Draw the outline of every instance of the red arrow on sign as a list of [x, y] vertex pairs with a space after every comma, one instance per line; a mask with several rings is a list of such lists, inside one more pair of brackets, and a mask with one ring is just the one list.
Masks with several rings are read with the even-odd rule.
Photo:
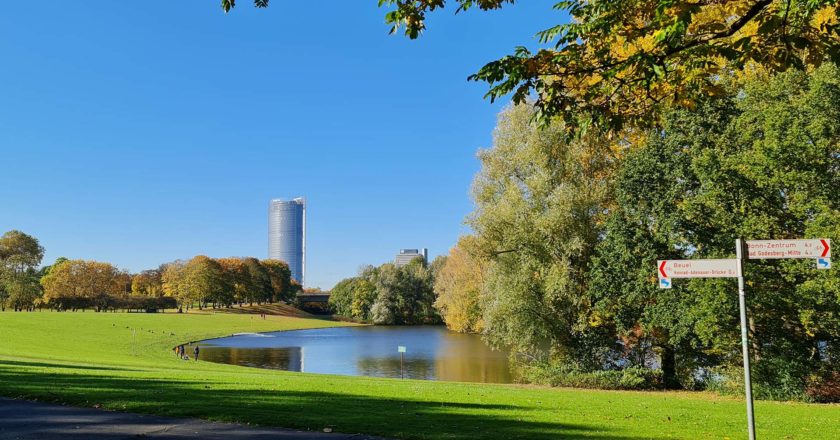
[[669, 278], [664, 269], [667, 262], [667, 260], [663, 260], [665, 261], [662, 261], [659, 267], [659, 270], [663, 278]]
[[824, 257], [826, 257], [830, 250], [830, 246], [829, 245], [825, 239], [821, 239], [820, 241], [824, 248], [824, 249], [821, 256]]

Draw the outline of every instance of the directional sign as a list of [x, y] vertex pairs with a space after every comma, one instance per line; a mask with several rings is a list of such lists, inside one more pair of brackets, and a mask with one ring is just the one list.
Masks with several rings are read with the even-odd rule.
[[398, 346], [398, 352], [401, 353], [405, 353], [406, 351], [406, 347], [404, 346]]
[[671, 288], [671, 278], [734, 278], [738, 277], [738, 269], [737, 260], [733, 259], [698, 259], [696, 260], [660, 260], [657, 262], [658, 270], [659, 284], [660, 288]]
[[747, 241], [748, 251], [748, 258], [753, 259], [778, 259], [801, 258], [810, 258], [814, 259], [823, 258], [830, 258], [830, 254], [831, 248], [829, 239], [794, 239], [792, 240], [755, 240]]
[[658, 262], [660, 278], [734, 278], [738, 276], [737, 263], [736, 259], [697, 259], [695, 260], [661, 260]]
[[820, 269], [830, 269], [831, 267], [831, 259], [829, 258], [818, 258], [817, 261], [817, 268]]

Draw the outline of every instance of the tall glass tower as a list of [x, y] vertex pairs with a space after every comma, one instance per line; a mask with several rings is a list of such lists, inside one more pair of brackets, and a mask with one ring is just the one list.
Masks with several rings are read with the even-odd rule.
[[292, 278], [303, 285], [305, 274], [306, 217], [306, 203], [304, 198], [296, 198], [289, 201], [274, 199], [269, 202], [269, 223], [268, 238], [269, 248], [268, 257], [286, 262], [289, 266]]

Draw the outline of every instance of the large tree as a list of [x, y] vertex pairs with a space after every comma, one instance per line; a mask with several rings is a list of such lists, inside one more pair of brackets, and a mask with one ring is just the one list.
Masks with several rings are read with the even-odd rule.
[[173, 262], [167, 263], [161, 266], [162, 268], [161, 280], [165, 296], [176, 298], [179, 305], [179, 312], [182, 312], [185, 306], [189, 307], [192, 303], [185, 281], [185, 272], [186, 262], [182, 260], [178, 260]]
[[513, 347], [516, 351], [533, 355], [547, 354], [571, 359], [592, 354], [581, 337], [587, 314], [587, 274], [590, 257], [602, 233], [605, 212], [611, 201], [611, 182], [616, 161], [601, 150], [604, 139], [594, 133], [579, 139], [570, 139], [561, 123], [542, 128], [533, 123], [533, 107], [524, 104], [508, 108], [502, 113], [495, 131], [493, 148], [479, 152], [482, 168], [475, 180], [473, 192], [476, 208], [469, 220], [477, 239], [477, 248], [490, 263], [483, 313], [486, 338], [494, 344]]
[[456, 245], [451, 250], [443, 266], [437, 273], [435, 277], [435, 290], [437, 297], [434, 305], [439, 311], [448, 328], [458, 332], [481, 332], [484, 326], [483, 321], [483, 299], [481, 295], [487, 278], [488, 262], [482, 258], [478, 249], [476, 236], [462, 236]]
[[216, 260], [203, 255], [198, 255], [187, 262], [182, 273], [184, 279], [183, 282], [186, 287], [186, 296], [185, 300], [190, 300], [195, 301], [200, 309], [205, 307], [210, 302], [227, 304], [230, 300], [229, 297], [234, 289], [225, 277], [222, 267]]
[[255, 289], [249, 272], [241, 258], [229, 257], [231, 258], [221, 258], [216, 260], [220, 265], [222, 269], [222, 274], [226, 281], [227, 285], [231, 286], [232, 290], [226, 297], [230, 298], [231, 302], [236, 302], [242, 304], [248, 301], [251, 292]]
[[268, 259], [260, 261], [268, 273], [271, 285], [272, 293], [270, 301], [279, 300], [290, 302], [294, 300], [294, 295], [291, 284], [291, 272], [287, 263], [279, 260]]
[[[732, 87], [731, 96], [706, 100], [693, 112], [676, 110], [666, 115], [664, 128], [627, 156], [616, 184], [617, 201], [593, 264], [592, 285], [595, 325], [616, 327], [620, 336], [642, 333], [660, 352], [669, 384], [676, 385], [674, 375], [682, 366], [690, 383], [696, 365], [739, 365], [740, 359], [736, 287], [733, 280], [698, 280], [675, 283], [674, 289], [658, 289], [654, 278], [656, 259], [701, 258], [732, 258], [735, 238], [762, 239], [837, 237], [840, 227], [840, 69], [827, 64], [809, 75], [797, 71], [774, 76], [760, 75]], [[759, 394], [765, 397], [790, 397], [803, 390], [810, 374], [824, 374], [836, 367], [840, 341], [840, 277], [833, 271], [816, 271], [814, 261], [803, 260], [750, 261], [746, 265], [750, 329]]]
[[337, 315], [377, 324], [394, 325], [434, 324], [440, 322], [440, 317], [433, 305], [435, 300], [434, 285], [435, 270], [442, 260], [437, 264], [427, 265], [421, 257], [403, 266], [397, 266], [389, 262], [378, 267], [367, 266], [361, 270], [359, 276], [340, 281], [331, 291], [330, 306]]
[[109, 263], [103, 262], [80, 260], [67, 260], [53, 267], [48, 274], [41, 278], [40, 282], [44, 289], [44, 301], [48, 304], [55, 304], [63, 308], [75, 308], [79, 306], [94, 305], [98, 311], [108, 307], [110, 297], [123, 295], [125, 291], [125, 285], [123, 273]]
[[15, 230], [4, 233], [0, 240], [0, 262], [4, 269], [8, 270], [16, 274], [20, 274], [24, 272], [28, 269], [34, 269], [40, 264], [44, 254], [44, 250], [36, 238], [22, 232]]
[[134, 276], [131, 282], [131, 291], [133, 295], [151, 297], [162, 297], [164, 294], [162, 276], [163, 271], [162, 267], [157, 269], [145, 270]]
[[[792, 67], [817, 66], [826, 61], [840, 62], [840, 6], [836, 0], [732, 0], [728, 1], [610, 0], [568, 0], [555, 3], [561, 19], [568, 22], [537, 33], [540, 42], [550, 47], [533, 51], [520, 46], [513, 54], [487, 64], [469, 79], [490, 83], [489, 98], [495, 99], [512, 93], [515, 103], [523, 103], [529, 95], [536, 99], [536, 107], [546, 119], [556, 116], [564, 117], [567, 129], [576, 127], [583, 113], [611, 130], [627, 126], [649, 126], [669, 106], [693, 107], [701, 96], [719, 93], [721, 89], [716, 79], [722, 72], [752, 64], [779, 71]], [[427, 14], [452, 4], [458, 12], [471, 9], [491, 10], [514, 4], [511, 0], [379, 0], [379, 5], [389, 7], [386, 17], [393, 33], [401, 29], [411, 38], [416, 38], [425, 30]], [[225, 12], [234, 6], [234, 0], [222, 0]], [[257, 7], [267, 7], [268, 0], [254, 0]]]
[[44, 250], [36, 238], [16, 230], [5, 232], [0, 239], [0, 310], [10, 306], [16, 310], [27, 309], [32, 307], [41, 294], [36, 270], [43, 257]]
[[258, 259], [251, 257], [242, 259], [251, 281], [251, 288], [248, 298], [248, 302], [252, 304], [255, 302], [260, 303], [266, 302], [271, 300], [274, 291], [270, 272], [267, 269]]

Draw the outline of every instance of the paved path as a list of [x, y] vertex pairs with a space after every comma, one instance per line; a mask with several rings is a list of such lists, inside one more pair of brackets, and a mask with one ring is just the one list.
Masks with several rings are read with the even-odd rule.
[[81, 408], [0, 398], [0, 440], [99, 440], [148, 439], [178, 439], [238, 440], [243, 439], [266, 440], [270, 439], [289, 440], [377, 440], [369, 436], [300, 431], [272, 428], [257, 428], [236, 424], [216, 423], [193, 419], [184, 419], [115, 412], [89, 408]]

